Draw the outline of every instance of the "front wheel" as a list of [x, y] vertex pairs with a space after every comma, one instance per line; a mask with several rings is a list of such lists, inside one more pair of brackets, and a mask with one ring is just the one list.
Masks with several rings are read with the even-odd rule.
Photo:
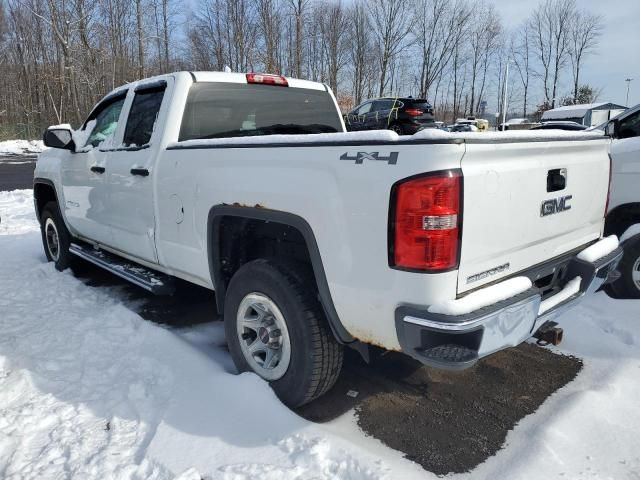
[[231, 355], [239, 372], [252, 371], [268, 382], [282, 402], [291, 407], [297, 407], [313, 400], [328, 391], [334, 384], [340, 373], [343, 357], [343, 348], [332, 335], [319, 303], [296, 275], [280, 265], [263, 259], [250, 262], [241, 267], [232, 278], [226, 296], [224, 313], [225, 333]]
[[44, 250], [48, 261], [54, 262], [56, 268], [60, 271], [67, 269], [72, 264], [73, 256], [69, 250], [71, 242], [71, 236], [65, 225], [56, 202], [48, 202], [44, 207], [41, 214], [41, 231]]
[[616, 298], [627, 299], [640, 299], [640, 234], [626, 242], [623, 256], [618, 266], [621, 277], [612, 284], [607, 286], [608, 290], [612, 292]]

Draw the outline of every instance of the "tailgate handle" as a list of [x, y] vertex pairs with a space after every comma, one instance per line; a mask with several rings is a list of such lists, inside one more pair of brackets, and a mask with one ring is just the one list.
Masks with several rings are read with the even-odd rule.
[[94, 165], [90, 167], [90, 170], [95, 173], [101, 174], [105, 172], [105, 167]]
[[567, 180], [567, 168], [562, 168], [560, 169], [553, 169], [548, 171], [547, 180], [547, 192], [553, 192], [563, 190], [566, 188]]

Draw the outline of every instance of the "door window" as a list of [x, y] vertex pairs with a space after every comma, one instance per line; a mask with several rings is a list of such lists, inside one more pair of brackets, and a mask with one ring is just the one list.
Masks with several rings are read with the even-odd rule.
[[114, 134], [117, 127], [118, 121], [125, 100], [124, 96], [110, 101], [106, 104], [98, 108], [90, 117], [85, 126], [85, 129], [92, 121], [96, 121], [84, 146], [90, 145], [97, 148], [102, 142]]
[[619, 132], [618, 136], [621, 139], [640, 136], [640, 110], [634, 114], [620, 121], [619, 128]]
[[379, 111], [390, 110], [391, 109], [394, 102], [394, 100], [390, 100], [384, 99], [386, 100], [379, 100], [374, 103], [374, 109], [375, 111]]
[[149, 144], [154, 130], [164, 94], [165, 88], [161, 87], [147, 90], [137, 91], [134, 98], [128, 117], [122, 145], [126, 147], [139, 147]]
[[372, 107], [372, 102], [368, 102], [366, 103], [357, 109], [356, 115], [363, 115], [370, 112]]

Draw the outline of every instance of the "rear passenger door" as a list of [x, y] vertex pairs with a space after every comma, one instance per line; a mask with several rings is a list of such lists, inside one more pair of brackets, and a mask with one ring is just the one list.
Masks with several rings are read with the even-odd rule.
[[394, 100], [388, 99], [382, 99], [374, 102], [374, 109], [376, 114], [375, 119], [372, 119], [372, 128], [379, 129], [387, 129], [389, 125], [389, 118], [393, 106]]
[[166, 109], [165, 92], [171, 79], [140, 84], [130, 94], [128, 112], [121, 145], [110, 152], [107, 161], [107, 179], [109, 191], [110, 211], [109, 216], [113, 241], [112, 246], [119, 251], [148, 262], [157, 263], [158, 259], [155, 246], [154, 182], [155, 168], [154, 161], [158, 153], [161, 134], [157, 126], [162, 124], [160, 118]]

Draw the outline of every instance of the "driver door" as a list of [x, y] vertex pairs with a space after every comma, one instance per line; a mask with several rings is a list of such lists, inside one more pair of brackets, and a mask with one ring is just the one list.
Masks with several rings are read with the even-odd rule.
[[112, 241], [108, 207], [109, 197], [106, 180], [106, 161], [108, 153], [104, 145], [110, 141], [117, 130], [126, 96], [126, 91], [104, 100], [94, 108], [80, 131], [74, 133], [75, 151], [70, 153], [62, 163], [61, 172], [62, 193], [64, 200], [64, 214], [73, 234], [100, 244], [110, 245]]

